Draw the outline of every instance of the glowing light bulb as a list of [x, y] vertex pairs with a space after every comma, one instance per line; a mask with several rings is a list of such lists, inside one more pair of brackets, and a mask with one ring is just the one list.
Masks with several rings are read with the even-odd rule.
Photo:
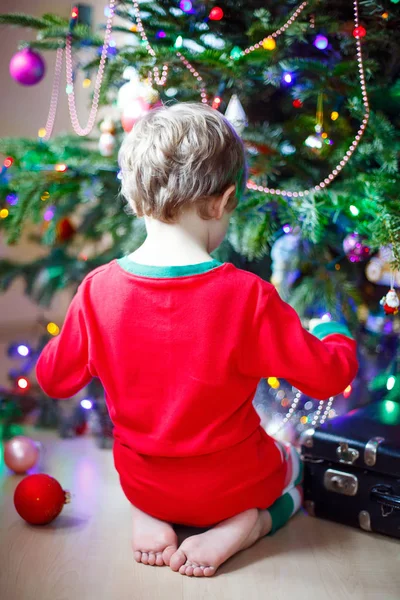
[[182, 48], [183, 44], [183, 40], [182, 36], [178, 36], [176, 39], [175, 44], [175, 48]]
[[274, 389], [276, 389], [280, 387], [280, 383], [278, 379], [275, 377], [269, 377], [267, 380], [268, 384]]
[[235, 46], [232, 50], [230, 56], [230, 57], [232, 60], [236, 60], [241, 57], [242, 53], [242, 50], [237, 46]]
[[275, 49], [276, 47], [276, 42], [274, 38], [270, 36], [268, 37], [267, 37], [263, 40], [262, 45], [265, 50], [271, 51]]
[[361, 38], [365, 37], [367, 32], [365, 28], [363, 26], [359, 26], [353, 29], [353, 36], [356, 38]]
[[9, 210], [5, 208], [4, 208], [0, 210], [0, 218], [3, 219], [7, 218], [9, 214]]
[[78, 7], [73, 7], [71, 13], [71, 18], [73, 19], [77, 19], [79, 14], [79, 12]]
[[91, 83], [91, 79], [89, 78], [85, 78], [82, 83], [83, 88], [86, 88], [90, 87]]
[[303, 106], [303, 102], [299, 99], [295, 99], [292, 104], [293, 106], [293, 107], [297, 108], [301, 108]]
[[60, 328], [54, 322], [50, 322], [49, 324], [48, 322], [47, 329], [48, 333], [49, 333], [54, 336], [58, 335], [60, 331]]
[[13, 193], [11, 193], [7, 195], [6, 198], [7, 203], [13, 206], [17, 204], [18, 202], [18, 198], [17, 194]]
[[336, 111], [332, 111], [331, 114], [331, 120], [336, 121], [339, 117], [339, 113]]
[[389, 391], [393, 389], [395, 385], [396, 381], [396, 379], [394, 376], [390, 376], [387, 380], [386, 386]]
[[352, 215], [354, 216], [358, 216], [360, 211], [359, 210], [355, 205], [350, 205], [349, 209]]
[[4, 163], [4, 167], [8, 168], [12, 165], [14, 161], [12, 157], [8, 157], [4, 160], [3, 165]]
[[313, 43], [316, 48], [320, 50], [325, 50], [328, 46], [328, 38], [324, 35], [319, 34], [319, 35], [316, 36]]
[[93, 404], [91, 400], [87, 399], [83, 399], [80, 403], [83, 409], [90, 410], [93, 406]]
[[191, 11], [193, 6], [191, 1], [189, 0], [181, 0], [179, 4], [180, 7], [182, 11], [187, 13]]
[[54, 170], [58, 172], [65, 172], [67, 169], [68, 168], [66, 164], [62, 163], [59, 163], [54, 166]]
[[293, 79], [292, 73], [286, 72], [283, 74], [283, 78], [284, 82], [288, 84], [292, 83]]
[[213, 20], [217, 21], [222, 19], [224, 15], [223, 11], [220, 7], [216, 6], [215, 8], [214, 6], [210, 12], [209, 17], [212, 21]]
[[21, 344], [17, 346], [17, 351], [19, 355], [25, 357], [29, 355], [29, 348], [25, 344]]
[[25, 390], [29, 387], [29, 381], [24, 377], [19, 377], [17, 381], [17, 385], [20, 389]]
[[42, 128], [39, 128], [38, 133], [38, 137], [40, 138], [44, 138], [46, 135], [46, 129], [44, 127], [40, 127]]
[[343, 393], [343, 395], [346, 399], [347, 398], [351, 395], [352, 390], [352, 386], [350, 385], [346, 387]]

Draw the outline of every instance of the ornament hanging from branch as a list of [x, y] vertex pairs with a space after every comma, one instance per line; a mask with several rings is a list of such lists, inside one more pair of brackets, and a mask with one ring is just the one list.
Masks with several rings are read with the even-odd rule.
[[11, 77], [18, 83], [22, 85], [29, 86], [39, 83], [44, 77], [46, 68], [44, 60], [40, 54], [30, 48], [24, 48], [15, 54], [11, 59], [9, 69]]
[[240, 135], [248, 124], [247, 116], [241, 103], [237, 95], [235, 93], [231, 98], [226, 109], [225, 116], [228, 120], [233, 126], [239, 135]]

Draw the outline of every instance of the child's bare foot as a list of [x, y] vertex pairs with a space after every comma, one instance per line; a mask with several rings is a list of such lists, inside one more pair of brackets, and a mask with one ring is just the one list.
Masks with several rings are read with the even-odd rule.
[[177, 536], [172, 526], [168, 523], [157, 519], [132, 506], [133, 512], [133, 537], [132, 544], [135, 560], [144, 564], [160, 566], [169, 564], [171, 556], [176, 552], [178, 544]]
[[188, 576], [212, 576], [220, 565], [236, 553], [251, 546], [261, 537], [267, 534], [271, 529], [272, 524], [270, 515], [267, 510], [259, 510], [254, 508], [243, 512], [218, 524], [204, 533], [192, 536], [183, 541], [178, 550], [172, 555], [169, 563], [172, 570]]

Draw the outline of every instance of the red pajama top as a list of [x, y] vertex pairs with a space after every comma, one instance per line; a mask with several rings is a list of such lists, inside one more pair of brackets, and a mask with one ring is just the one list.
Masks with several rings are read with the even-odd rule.
[[70, 305], [60, 334], [49, 342], [40, 356], [36, 370], [38, 382], [48, 395], [55, 398], [67, 398], [74, 395], [94, 377], [99, 377], [104, 387], [109, 412], [115, 428], [114, 458], [124, 492], [132, 503], [155, 517], [172, 522], [203, 526], [210, 525], [252, 507], [268, 508], [282, 492], [285, 470], [279, 450], [262, 428], [252, 402], [260, 378], [272, 376], [285, 379], [311, 397], [322, 399], [343, 392], [357, 372], [355, 343], [345, 326], [335, 323], [317, 325], [312, 335], [303, 328], [295, 311], [280, 298], [274, 287], [257, 276], [227, 263], [212, 261], [199, 264], [164, 268], [140, 265], [126, 257], [97, 268], [84, 279]]

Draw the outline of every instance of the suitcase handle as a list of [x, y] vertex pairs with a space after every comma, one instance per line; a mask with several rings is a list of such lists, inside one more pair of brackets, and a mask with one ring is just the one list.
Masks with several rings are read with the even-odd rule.
[[400, 510], [400, 496], [393, 493], [393, 489], [389, 486], [383, 485], [378, 485], [373, 487], [370, 494], [371, 498], [375, 500], [379, 503], [392, 508]]

